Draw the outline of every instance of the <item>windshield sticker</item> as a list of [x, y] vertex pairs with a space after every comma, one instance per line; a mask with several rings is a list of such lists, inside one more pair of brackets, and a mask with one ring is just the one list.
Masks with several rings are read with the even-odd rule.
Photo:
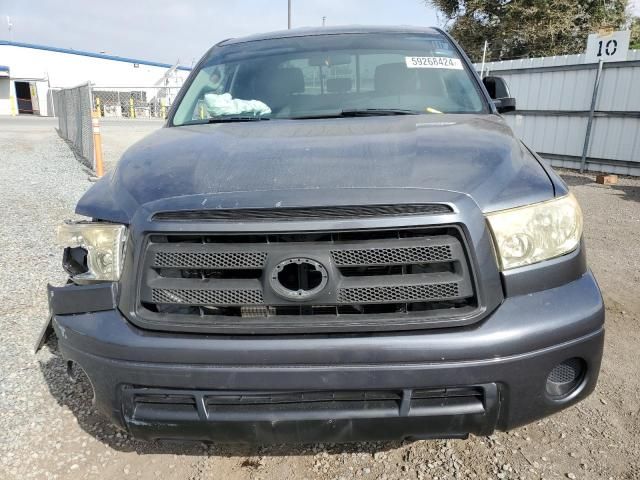
[[460, 59], [447, 57], [405, 57], [407, 68], [428, 68], [453, 69], [462, 70], [463, 68], [462, 63]]

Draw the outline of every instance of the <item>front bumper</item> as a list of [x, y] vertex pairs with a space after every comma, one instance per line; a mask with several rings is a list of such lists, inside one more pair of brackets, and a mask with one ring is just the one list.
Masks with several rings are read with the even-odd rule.
[[[84, 314], [53, 316], [53, 324], [63, 357], [80, 365], [94, 385], [96, 409], [137, 437], [148, 439], [187, 439], [260, 443], [324, 441], [334, 442], [412, 438], [463, 437], [470, 433], [483, 435], [520, 426], [560, 410], [583, 399], [595, 388], [602, 355], [604, 335], [604, 306], [594, 277], [588, 272], [575, 281], [535, 293], [511, 297], [483, 321], [467, 327], [392, 334], [286, 337], [229, 337], [153, 332], [136, 328], [114, 309]], [[582, 359], [587, 370], [579, 386], [562, 400], [553, 399], [544, 391], [548, 374], [557, 364], [575, 357]], [[255, 399], [269, 397], [265, 403]]]

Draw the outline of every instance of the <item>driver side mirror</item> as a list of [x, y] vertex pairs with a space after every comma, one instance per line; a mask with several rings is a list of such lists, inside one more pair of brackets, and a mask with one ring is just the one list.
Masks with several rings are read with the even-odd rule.
[[494, 101], [494, 103], [499, 113], [503, 113], [515, 111], [516, 107], [516, 102], [515, 98], [511, 97], [506, 81], [502, 77], [488, 76], [482, 79], [482, 81], [489, 95]]

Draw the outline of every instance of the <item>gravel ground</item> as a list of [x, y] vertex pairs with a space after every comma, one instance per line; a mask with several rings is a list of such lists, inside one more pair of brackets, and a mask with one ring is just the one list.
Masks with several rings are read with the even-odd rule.
[[640, 479], [640, 449], [637, 438], [640, 431], [640, 378], [638, 374], [638, 347], [640, 340], [640, 245], [640, 179], [622, 178], [618, 186], [606, 187], [594, 184], [593, 176], [562, 172], [581, 202], [586, 218], [585, 234], [591, 264], [603, 289], [608, 312], [605, 358], [597, 391], [584, 402], [557, 415], [515, 431], [461, 441], [422, 441], [410, 443], [374, 443], [245, 449], [238, 447], [142, 443], [110, 428], [91, 408], [91, 389], [85, 378], [70, 384], [64, 373], [64, 364], [51, 347], [34, 356], [32, 348], [47, 314], [45, 283], [63, 283], [59, 250], [54, 247], [54, 226], [73, 215], [74, 203], [89, 186], [87, 175], [54, 131], [54, 122], [43, 118], [0, 119], [0, 190], [1, 194], [0, 255], [0, 320], [3, 333], [0, 343], [0, 479], [43, 479], [126, 478], [227, 479], [390, 479], [554, 479]]

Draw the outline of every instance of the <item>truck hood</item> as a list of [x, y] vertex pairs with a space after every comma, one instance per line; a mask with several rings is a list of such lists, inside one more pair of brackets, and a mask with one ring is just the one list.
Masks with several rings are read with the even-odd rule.
[[244, 192], [256, 198], [255, 192], [265, 191], [263, 207], [274, 207], [273, 200], [277, 191], [299, 192], [300, 205], [304, 204], [305, 191], [332, 190], [331, 198], [324, 199], [327, 205], [350, 204], [350, 191], [372, 190], [371, 203], [376, 203], [375, 189], [413, 189], [444, 190], [469, 195], [483, 212], [487, 212], [550, 199], [554, 196], [554, 186], [545, 170], [536, 159], [517, 139], [501, 117], [494, 115], [432, 115], [301, 120], [279, 120], [198, 125], [159, 129], [128, 149], [114, 171], [95, 185], [78, 203], [77, 213], [97, 218], [126, 222], [140, 206], [177, 197], [232, 194], [235, 199]]

